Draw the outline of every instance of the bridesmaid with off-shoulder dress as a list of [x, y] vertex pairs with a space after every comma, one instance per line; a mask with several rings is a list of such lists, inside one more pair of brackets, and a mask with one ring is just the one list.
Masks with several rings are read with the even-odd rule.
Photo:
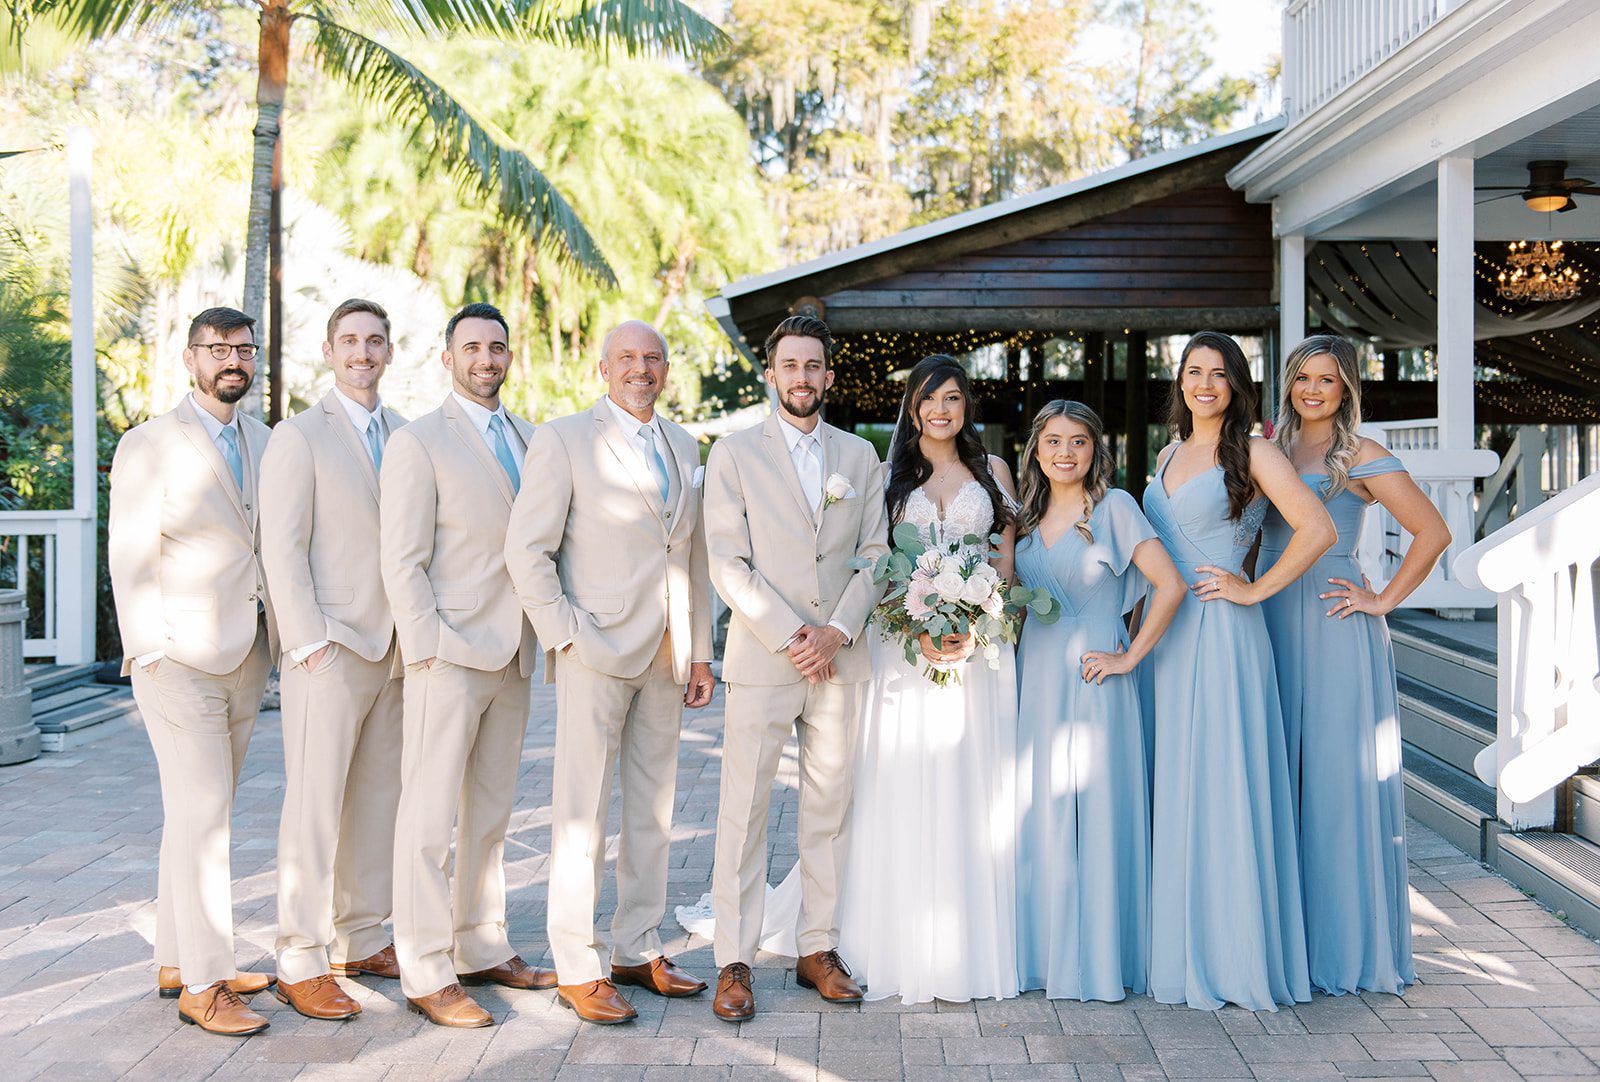
[[[1395, 665], [1384, 616], [1416, 588], [1450, 542], [1449, 530], [1433, 504], [1386, 449], [1356, 433], [1361, 420], [1359, 371], [1354, 346], [1333, 335], [1316, 335], [1301, 343], [1286, 359], [1277, 441], [1306, 481], [1322, 495], [1338, 533], [1339, 543], [1294, 582], [1262, 605], [1272, 642], [1286, 731], [1286, 749], [1298, 820], [1310, 983], [1317, 989], [1335, 995], [1365, 991], [1399, 993], [1415, 979], [1411, 948], [1404, 807]], [[1392, 581], [1376, 595], [1361, 572], [1354, 555], [1364, 513], [1370, 501], [1381, 502], [1414, 538]], [[1281, 559], [1290, 533], [1281, 516], [1268, 512], [1257, 566], [1265, 573]]]
[[[1241, 348], [1227, 335], [1202, 331], [1186, 344], [1173, 385], [1171, 417], [1181, 439], [1164, 452], [1144, 500], [1148, 518], [1191, 588], [1154, 653], [1156, 747], [1153, 836], [1151, 995], [1159, 1001], [1212, 1010], [1230, 1002], [1255, 1011], [1310, 1000], [1299, 869], [1282, 718], [1272, 655], [1259, 602], [1298, 578], [1336, 538], [1328, 514], [1276, 447], [1249, 434], [1255, 411], [1254, 386]], [[1270, 500], [1295, 530], [1278, 565], [1252, 583], [1241, 571]]]

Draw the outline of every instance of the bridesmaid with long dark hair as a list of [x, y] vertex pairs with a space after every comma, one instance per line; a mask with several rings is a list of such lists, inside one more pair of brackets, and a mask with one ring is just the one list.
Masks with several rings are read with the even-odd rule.
[[[1250, 436], [1258, 399], [1243, 351], [1229, 335], [1205, 331], [1185, 344], [1174, 380], [1169, 418], [1180, 439], [1163, 451], [1145, 499], [1145, 512], [1190, 587], [1171, 626], [1154, 651], [1155, 775], [1153, 810], [1151, 993], [1158, 1001], [1212, 1010], [1230, 1002], [1255, 1011], [1309, 1000], [1300, 876], [1276, 672], [1259, 603], [1299, 578], [1336, 539], [1330, 516], [1281, 452], [1267, 441]], [[1270, 501], [1292, 530], [1282, 556], [1269, 572], [1252, 582], [1241, 571]]]
[[[1450, 531], [1434, 505], [1387, 449], [1357, 433], [1361, 422], [1360, 377], [1354, 345], [1334, 335], [1312, 335], [1286, 357], [1275, 441], [1308, 484], [1318, 489], [1338, 531], [1339, 544], [1263, 606], [1273, 646], [1287, 736], [1288, 761], [1299, 829], [1310, 981], [1315, 988], [1333, 995], [1371, 990], [1397, 994], [1415, 979], [1411, 947], [1404, 806], [1395, 664], [1384, 616], [1420, 585], [1450, 542]], [[1380, 502], [1414, 538], [1401, 565], [1380, 594], [1372, 591], [1354, 556], [1365, 508]], [[1289, 538], [1289, 526], [1275, 510], [1267, 513], [1258, 566], [1268, 570], [1283, 559]]]

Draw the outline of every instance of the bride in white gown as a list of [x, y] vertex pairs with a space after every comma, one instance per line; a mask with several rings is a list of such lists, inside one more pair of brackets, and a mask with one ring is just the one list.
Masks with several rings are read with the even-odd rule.
[[[869, 624], [873, 677], [863, 686], [848, 860], [841, 888], [841, 954], [854, 968], [868, 1000], [897, 996], [905, 1003], [1011, 997], [1019, 992], [1015, 962], [1014, 779], [1016, 700], [1014, 653], [1001, 643], [998, 669], [992, 669], [966, 640], [922, 644], [926, 659], [959, 666], [961, 683], [939, 688], [905, 660], [900, 643], [886, 640]], [[1004, 541], [993, 563], [1003, 577], [1011, 577], [1013, 483], [1004, 462], [985, 454], [972, 425], [973, 401], [966, 371], [952, 358], [932, 355], [916, 365], [908, 379], [890, 458], [889, 507], [892, 522], [908, 521], [947, 540], [975, 534], [985, 552], [998, 517]], [[766, 899], [762, 948], [793, 956], [800, 895], [797, 868]], [[709, 936], [712, 924], [708, 897], [698, 907], [679, 907], [678, 920], [687, 930]]]

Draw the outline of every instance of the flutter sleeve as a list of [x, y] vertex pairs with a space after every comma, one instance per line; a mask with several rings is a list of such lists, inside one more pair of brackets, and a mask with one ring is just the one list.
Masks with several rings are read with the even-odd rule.
[[1148, 582], [1132, 563], [1133, 552], [1142, 542], [1158, 537], [1157, 533], [1131, 496], [1123, 490], [1114, 489], [1108, 491], [1097, 511], [1092, 529], [1094, 536], [1094, 556], [1106, 565], [1121, 581], [1120, 612], [1129, 612], [1148, 591]]

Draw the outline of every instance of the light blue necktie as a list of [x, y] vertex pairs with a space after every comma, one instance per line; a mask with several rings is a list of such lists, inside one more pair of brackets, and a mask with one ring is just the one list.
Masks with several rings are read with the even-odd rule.
[[658, 485], [663, 506], [667, 504], [670, 488], [668, 472], [655, 440], [653, 430], [649, 425], [641, 425], [638, 431], [638, 436], [644, 448], [646, 461], [649, 465]]
[[242, 460], [238, 445], [238, 434], [236, 428], [232, 426], [222, 428], [218, 438], [222, 455], [229, 466], [240, 492], [243, 493], [243, 483], [244, 477]]
[[510, 479], [514, 493], [520, 490], [520, 473], [517, 463], [508, 443], [504, 429], [504, 422], [499, 412], [490, 415], [488, 430], [492, 438], [492, 447], [495, 455]]
[[369, 420], [366, 432], [368, 449], [376, 469], [381, 471], [383, 453], [379, 430], [379, 423], [375, 417]]

